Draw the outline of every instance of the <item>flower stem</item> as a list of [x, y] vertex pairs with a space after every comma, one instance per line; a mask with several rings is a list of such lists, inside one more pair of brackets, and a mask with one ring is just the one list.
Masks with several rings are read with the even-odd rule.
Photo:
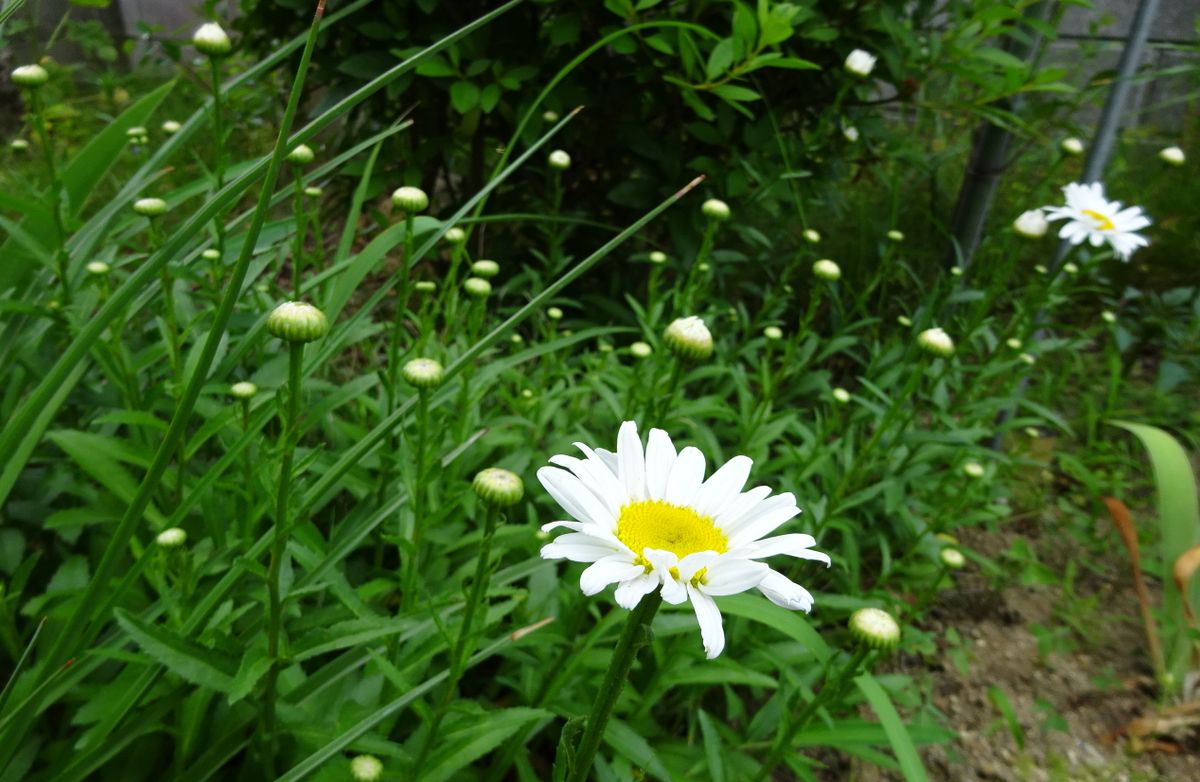
[[423, 388], [418, 390], [418, 407], [416, 419], [417, 430], [416, 435], [414, 480], [409, 495], [412, 502], [413, 522], [411, 544], [411, 551], [406, 558], [401, 551], [401, 557], [404, 562], [404, 569], [401, 599], [405, 606], [411, 605], [416, 593], [416, 578], [419, 570], [420, 550], [423, 540], [424, 516], [423, 503], [428, 423], [429, 391]]
[[[214, 192], [220, 191], [224, 186], [225, 168], [224, 137], [222, 112], [220, 66], [217, 58], [209, 58], [211, 91], [213, 96], [212, 115], [213, 133], [216, 146], [216, 154], [213, 168], [214, 176]], [[225, 229], [223, 221], [219, 215], [212, 220], [215, 237], [215, 247], [223, 259], [225, 250]], [[218, 262], [214, 263], [211, 271], [214, 290], [219, 290]]]
[[39, 90], [33, 88], [29, 93], [30, 106], [36, 134], [43, 152], [47, 174], [50, 180], [51, 207], [55, 230], [55, 256], [64, 305], [70, 304], [70, 293], [68, 277], [68, 256], [66, 250], [66, 236], [62, 210], [62, 184], [54, 157], [54, 152], [42, 110]]
[[601, 685], [583, 736], [576, 751], [568, 782], [586, 782], [589, 777], [594, 758], [601, 742], [606, 725], [619, 697], [640, 647], [649, 640], [647, 630], [662, 601], [661, 593], [655, 592], [645, 596], [633, 610], [613, 652], [612, 660]]
[[303, 178], [300, 166], [296, 165], [293, 169], [293, 215], [296, 223], [292, 264], [293, 290], [293, 298], [298, 301], [301, 294], [301, 284], [304, 261], [304, 251], [307, 227]]

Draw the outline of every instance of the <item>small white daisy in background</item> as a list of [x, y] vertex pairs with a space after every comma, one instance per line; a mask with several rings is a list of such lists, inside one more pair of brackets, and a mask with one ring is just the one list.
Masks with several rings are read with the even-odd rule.
[[652, 428], [645, 448], [632, 420], [620, 426], [616, 453], [576, 443], [585, 458], [556, 454], [537, 474], [543, 486], [574, 520], [549, 523], [542, 530], [565, 528], [571, 531], [542, 548], [541, 557], [591, 563], [579, 580], [583, 594], [594, 595], [616, 583], [615, 602], [631, 611], [647, 595], [660, 589], [664, 601], [676, 605], [690, 601], [700, 626], [704, 649], [709, 660], [721, 654], [725, 644], [722, 617], [712, 597], [735, 594], [756, 588], [777, 606], [809, 612], [814, 602], [810, 592], [756, 559], [782, 555], [831, 563], [828, 556], [813, 549], [815, 539], [800, 532], [764, 538], [800, 512], [790, 492], [770, 497], [771, 489], [762, 485], [743, 492], [753, 462], [743, 455], [733, 457], [705, 480], [705, 458], [697, 448], [688, 446], [678, 451], [665, 431]]
[[868, 77], [874, 68], [877, 61], [877, 57], [862, 49], [854, 49], [846, 58], [844, 62], [844, 66], [847, 71], [852, 74], [861, 77]]
[[1122, 260], [1127, 260], [1138, 247], [1147, 246], [1149, 241], [1135, 232], [1152, 224], [1139, 207], [1133, 206], [1122, 209], [1122, 202], [1106, 200], [1102, 183], [1097, 182], [1088, 184], [1070, 183], [1063, 188], [1066, 206], [1045, 206], [1047, 220], [1067, 220], [1057, 235], [1075, 245], [1088, 241], [1095, 248], [1107, 243]]

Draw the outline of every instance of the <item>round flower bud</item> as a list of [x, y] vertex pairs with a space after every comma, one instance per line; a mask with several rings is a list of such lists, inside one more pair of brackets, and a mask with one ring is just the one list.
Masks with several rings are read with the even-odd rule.
[[470, 277], [465, 280], [463, 284], [464, 292], [469, 296], [476, 299], [485, 299], [492, 293], [492, 285], [485, 279], [477, 277]]
[[550, 123], [554, 123], [558, 121], [560, 117], [558, 113], [552, 110], [547, 110], [543, 112], [542, 117], [543, 121]]
[[946, 547], [939, 552], [939, 559], [945, 567], [952, 569], [962, 569], [965, 565], [965, 558], [959, 549]]
[[1022, 341], [1019, 339], [1014, 337], [1006, 340], [1007, 346], [1012, 349], [1017, 350], [1021, 349], [1023, 345]]
[[548, 159], [549, 164], [552, 168], [560, 171], [569, 169], [571, 163], [571, 159], [568, 153], [562, 150], [554, 150], [549, 154]]
[[846, 58], [844, 62], [845, 70], [853, 75], [861, 77], [866, 77], [870, 75], [878, 58], [861, 49], [854, 49]]
[[304, 188], [304, 195], [311, 198], [319, 198], [323, 193], [322, 188], [315, 186], [308, 186]]
[[904, 315], [898, 315], [897, 318], [897, 322], [901, 325], [905, 327], [911, 327], [913, 324], [910, 318]]
[[901, 242], [905, 239], [905, 235], [899, 230], [892, 229], [892, 230], [887, 231], [886, 236], [890, 241], [897, 242]]
[[834, 388], [831, 393], [832, 397], [838, 402], [844, 404], [851, 402], [851, 395], [846, 389], [838, 387], [840, 388]]
[[900, 641], [901, 630], [895, 619], [887, 612], [877, 608], [869, 607], [857, 610], [850, 616], [849, 627], [851, 634], [857, 642], [873, 649], [887, 651], [895, 648]]
[[604, 341], [598, 341], [597, 346], [597, 350], [601, 353], [611, 353], [614, 349], [612, 344]]
[[852, 143], [858, 142], [860, 136], [859, 130], [853, 126], [845, 126], [842, 130], [843, 135], [846, 140]]
[[141, 126], [134, 126], [126, 129], [126, 136], [134, 143], [138, 143], [142, 137], [146, 136], [148, 132], [146, 128]]
[[177, 527], [173, 527], [164, 530], [156, 536], [156, 542], [160, 547], [169, 549], [178, 548], [184, 545], [187, 539], [187, 533], [182, 529]]
[[1114, 324], [1117, 320], [1117, 316], [1113, 312], [1109, 311], [1103, 311], [1100, 316], [1102, 320], [1109, 324]]
[[1036, 358], [1032, 354], [1026, 353], [1021, 353], [1019, 359], [1024, 363], [1031, 366], [1036, 363]]
[[840, 268], [837, 263], [829, 259], [822, 259], [815, 262], [812, 266], [812, 271], [814, 275], [821, 279], [829, 281], [836, 281], [840, 279], [841, 275]]
[[528, 400], [532, 399], [534, 395], [531, 389], [526, 388], [522, 390], [520, 395], [522, 399]]
[[1049, 229], [1049, 224], [1043, 212], [1039, 208], [1023, 212], [1013, 223], [1013, 230], [1020, 236], [1031, 239], [1037, 239], [1043, 237]]
[[667, 262], [668, 258], [664, 252], [655, 250], [657, 251], [651, 251], [648, 256], [648, 260], [652, 263], [659, 265], [665, 264]]
[[918, 344], [922, 349], [934, 355], [947, 358], [954, 354], [955, 348], [953, 340], [943, 329], [935, 327], [926, 330], [920, 333], [917, 338]]
[[172, 120], [165, 120], [161, 126], [161, 130], [168, 135], [172, 135], [176, 133], [181, 129], [181, 125], [178, 121]]
[[969, 461], [962, 466], [962, 470], [963, 474], [970, 478], [977, 479], [982, 478], [985, 473], [985, 468], [977, 462]]
[[485, 505], [500, 508], [509, 507], [519, 503], [524, 494], [524, 487], [520, 477], [510, 471], [498, 468], [487, 468], [476, 474], [472, 484], [474, 492]]
[[635, 358], [640, 359], [648, 358], [652, 355], [653, 351], [652, 347], [648, 343], [641, 341], [633, 342], [629, 347], [629, 351]]
[[413, 214], [424, 211], [429, 206], [429, 200], [427, 194], [419, 188], [408, 186], [404, 186], [395, 190], [392, 195], [392, 201], [395, 206], [407, 213]]
[[404, 380], [417, 389], [426, 390], [440, 386], [444, 378], [444, 369], [440, 363], [432, 359], [426, 358], [416, 358], [407, 362], [402, 369], [401, 373]]
[[486, 279], [490, 279], [496, 277], [500, 271], [500, 265], [494, 260], [481, 259], [471, 264], [471, 271], [477, 276]]
[[706, 200], [702, 205], [702, 212], [704, 216], [714, 221], [726, 221], [731, 215], [731, 211], [728, 205], [723, 201], [714, 198]]
[[1159, 159], [1169, 165], [1176, 166], [1182, 166], [1186, 161], [1186, 156], [1182, 149], [1178, 146], [1170, 146], [1161, 150], [1158, 154]]
[[769, 340], [780, 340], [783, 336], [782, 330], [777, 326], [768, 326], [764, 328], [763, 333], [764, 337]]
[[1079, 267], [1072, 262], [1068, 262], [1063, 265], [1063, 270], [1066, 274], [1074, 276], [1079, 273]]
[[19, 86], [33, 89], [41, 86], [47, 83], [49, 79], [49, 75], [45, 68], [37, 64], [32, 64], [15, 67], [13, 70], [10, 77], [13, 83]]
[[711, 265], [707, 262], [702, 261], [697, 265], [697, 269], [699, 272], [706, 273], [711, 270]]
[[414, 286], [415, 291], [423, 293], [432, 293], [437, 291], [437, 284], [433, 281], [425, 280], [416, 282]]
[[304, 343], [314, 341], [324, 336], [328, 330], [328, 322], [323, 312], [313, 305], [303, 302], [288, 301], [278, 305], [269, 316], [267, 322], [267, 330], [274, 336], [285, 341]]
[[230, 390], [230, 394], [236, 398], [241, 399], [251, 399], [258, 393], [258, 387], [253, 382], [245, 381], [241, 381], [231, 385]]
[[9, 146], [13, 151], [20, 152], [24, 152], [28, 151], [30, 145], [26, 139], [20, 138], [16, 138], [11, 141]]
[[1070, 137], [1063, 140], [1060, 144], [1061, 150], [1066, 154], [1072, 156], [1077, 156], [1082, 154], [1084, 150], [1084, 146], [1081, 140], [1074, 137]]
[[202, 251], [201, 256], [203, 259], [211, 261], [216, 261], [221, 259], [221, 255], [220, 251], [214, 248], [209, 248]]
[[448, 244], [455, 245], [459, 245], [464, 244], [467, 238], [466, 233], [462, 228], [456, 226], [448, 229], [444, 235], [444, 239]]
[[229, 54], [232, 50], [232, 43], [228, 35], [219, 24], [210, 22], [203, 25], [197, 29], [193, 36], [193, 44], [199, 52], [211, 58], [219, 58]]
[[[510, 343], [517, 345], [524, 343], [524, 339], [522, 335], [518, 333], [515, 333], [510, 336]], [[601, 347], [603, 350], [603, 345]]]
[[804, 239], [809, 243], [814, 244], [819, 243], [821, 239], [819, 232], [813, 229], [805, 229], [802, 234]]
[[351, 776], [355, 782], [377, 782], [382, 778], [383, 770], [383, 764], [379, 759], [371, 755], [358, 755], [351, 760], [350, 766]]
[[681, 359], [695, 361], [707, 359], [713, 353], [713, 339], [711, 333], [702, 319], [696, 316], [675, 319], [664, 331], [664, 341], [667, 347]]
[[1040, 430], [1035, 427], [1030, 426], [1023, 429], [1026, 435], [1032, 438], [1037, 438], [1041, 436]]
[[289, 152], [286, 157], [287, 161], [296, 165], [305, 165], [311, 163], [315, 158], [315, 153], [307, 144], [299, 144]]
[[93, 261], [86, 264], [86, 271], [90, 274], [99, 276], [106, 275], [110, 272], [110, 265], [101, 261]]
[[1045, 265], [1041, 264], [1036, 264], [1034, 267], [1035, 272], [1041, 275], [1045, 275], [1048, 273], [1048, 269]]
[[548, 318], [553, 321], [558, 321], [562, 319], [564, 315], [563, 311], [558, 307], [551, 306], [546, 311], [546, 313]]
[[162, 216], [167, 210], [167, 205], [164, 200], [157, 198], [143, 198], [135, 201], [133, 205], [134, 212], [140, 215], [152, 218]]

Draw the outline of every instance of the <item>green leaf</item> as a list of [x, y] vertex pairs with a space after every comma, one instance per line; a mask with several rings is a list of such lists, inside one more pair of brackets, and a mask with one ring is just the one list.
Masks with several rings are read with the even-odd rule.
[[908, 731], [886, 692], [868, 672], [855, 677], [855, 683], [866, 698], [879, 719], [899, 763], [906, 782], [928, 782], [928, 777]]
[[647, 740], [623, 721], [611, 717], [605, 728], [604, 741], [617, 752], [627, 758], [649, 775], [664, 782], [672, 782], [672, 777]]
[[531, 721], [553, 717], [552, 713], [542, 709], [526, 708], [511, 708], [486, 713], [482, 719], [458, 727], [447, 734], [445, 744], [435, 753], [438, 760], [431, 765], [421, 778], [427, 782], [443, 782], [461, 777], [455, 776], [468, 765], [497, 747]]
[[227, 693], [233, 689], [234, 681], [231, 662], [212, 651], [200, 647], [174, 635], [160, 626], [144, 623], [125, 610], [117, 609], [115, 615], [119, 625], [147, 655], [184, 679], [194, 684]]
[[719, 733], [711, 717], [702, 709], [697, 709], [697, 717], [700, 725], [708, 768], [709, 779], [713, 782], [725, 782], [726, 777], [723, 759], [725, 753]]
[[[145, 455], [135, 451], [124, 441], [96, 434], [72, 430], [57, 430], [47, 436], [88, 474], [123, 502], [129, 503], [136, 493], [137, 483], [121, 463], [144, 467], [148, 461]], [[165, 518], [152, 503], [147, 503], [145, 517], [159, 529], [165, 526]]]
[[819, 633], [804, 619], [796, 613], [775, 605], [766, 599], [749, 594], [745, 593], [726, 597], [717, 598], [716, 601], [722, 613], [743, 617], [779, 631], [806, 647], [822, 664], [830, 658], [831, 651]]
[[480, 93], [478, 88], [473, 83], [465, 81], [457, 81], [451, 87], [450, 91], [451, 103], [457, 112], [464, 114], [475, 108], [479, 104]]

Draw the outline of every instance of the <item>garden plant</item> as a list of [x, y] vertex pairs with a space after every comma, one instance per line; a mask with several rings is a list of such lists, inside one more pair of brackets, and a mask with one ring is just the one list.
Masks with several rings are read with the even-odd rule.
[[[1083, 177], [1091, 113], [1115, 78], [1088, 57], [1064, 65], [1046, 53], [1072, 3], [954, 2], [267, 0], [198, 3], [195, 26], [116, 41], [73, 0], [65, 18], [47, 21], [37, 2], [0, 1], [3, 159], [0, 207], [0, 780], [582, 780], [1085, 779], [1077, 759], [1032, 746], [1055, 730], [1103, 748], [1095, 771], [1152, 779], [1200, 771], [1200, 515], [1194, 478], [1200, 433], [1200, 183], [1200, 44], [1173, 46], [1183, 65], [1137, 78], [1173, 80], [1171, 106], [1191, 109], [1168, 131], [1129, 123], [1101, 179]], [[978, 776], [946, 689], [986, 654], [954, 621], [956, 605], [1051, 589], [1053, 624], [1013, 621], [1037, 646], [1021, 667], [1067, 669], [1105, 623], [1136, 628], [1121, 711], [1099, 736], [1065, 720], [1041, 694], [983, 680], [988, 742], [1015, 748], [1009, 776]], [[1009, 133], [1008, 165], [977, 242], [963, 243], [952, 225], [988, 131]]]

